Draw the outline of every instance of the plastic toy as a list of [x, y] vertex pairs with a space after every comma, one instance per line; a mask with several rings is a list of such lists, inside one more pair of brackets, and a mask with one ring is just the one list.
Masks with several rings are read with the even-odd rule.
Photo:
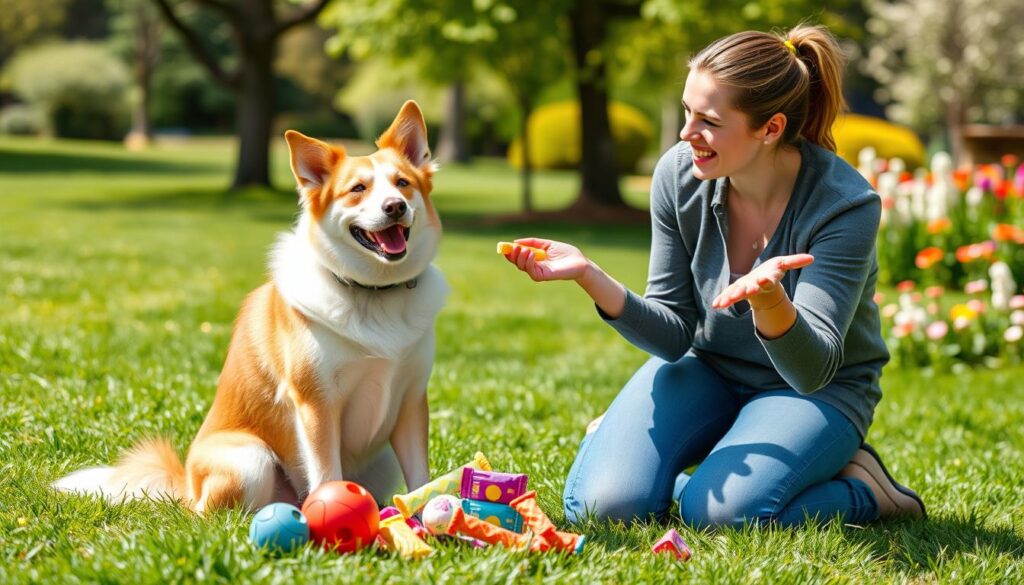
[[433, 497], [444, 494], [456, 495], [460, 493], [463, 468], [468, 467], [490, 471], [491, 467], [484, 454], [478, 452], [474, 455], [473, 460], [464, 465], [452, 470], [405, 495], [395, 495], [393, 499], [395, 507], [407, 518], [413, 516]]
[[523, 532], [523, 518], [516, 510], [505, 504], [467, 499], [463, 499], [460, 504], [464, 512], [469, 515], [515, 532]]
[[674, 529], [669, 529], [652, 547], [652, 553], [657, 554], [669, 552], [679, 560], [684, 562], [688, 560], [692, 557], [692, 551], [679, 533]]
[[[499, 545], [512, 549], [526, 549], [531, 547], [531, 534], [521, 534], [499, 527], [477, 518], [466, 514], [461, 507], [456, 507], [453, 512], [450, 524], [447, 528], [447, 534], [452, 535], [460, 534], [470, 536], [492, 545]], [[543, 540], [539, 539], [535, 542], [543, 543]]]
[[456, 508], [461, 508], [461, 503], [459, 498], [451, 495], [443, 494], [430, 499], [428, 503], [423, 507], [421, 515], [422, 521], [428, 532], [434, 535], [442, 535], [447, 534], [447, 529], [451, 522], [452, 517]]
[[432, 554], [433, 550], [430, 546], [416, 535], [411, 527], [406, 523], [406, 519], [399, 514], [394, 514], [380, 521], [380, 534], [387, 543], [389, 550], [397, 551], [402, 558], [418, 560]]
[[547, 259], [547, 252], [543, 249], [510, 242], [500, 241], [497, 245], [497, 253], [504, 255], [510, 254], [516, 247], [532, 250], [534, 253], [535, 260], [539, 261]]
[[468, 468], [464, 468], [461, 485], [461, 498], [507, 504], [526, 492], [527, 478], [526, 474], [514, 474]]
[[262, 508], [254, 515], [249, 532], [249, 538], [257, 548], [265, 548], [274, 552], [289, 553], [304, 545], [310, 539], [310, 529], [307, 520], [297, 507], [285, 503], [272, 503]]
[[379, 508], [370, 493], [360, 485], [347, 481], [333, 481], [322, 484], [307, 497], [302, 507], [302, 512], [308, 521], [311, 540], [325, 548], [343, 553], [353, 552], [373, 543], [378, 533], [379, 525]]
[[536, 491], [530, 491], [510, 502], [510, 506], [520, 514], [529, 530], [537, 537], [547, 542], [550, 547], [573, 554], [582, 552], [587, 537], [573, 533], [557, 531], [556, 527], [541, 509], [536, 500]]
[[[426, 538], [431, 534], [415, 516], [407, 518], [404, 518], [405, 522], [413, 531], [416, 536], [422, 539]], [[382, 521], [394, 515], [401, 515], [401, 512], [393, 506], [388, 506], [380, 510], [380, 520]]]

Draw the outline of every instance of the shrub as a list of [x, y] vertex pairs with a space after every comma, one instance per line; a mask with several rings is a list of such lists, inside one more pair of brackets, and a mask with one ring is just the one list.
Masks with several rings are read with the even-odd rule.
[[38, 135], [44, 132], [45, 126], [44, 116], [36, 109], [30, 106], [19, 104], [6, 107], [0, 110], [0, 135]]
[[[576, 168], [581, 160], [580, 131], [580, 110], [578, 102], [557, 102], [538, 107], [531, 115], [528, 122], [531, 162], [534, 167], [543, 169]], [[633, 172], [654, 136], [653, 126], [641, 111], [624, 103], [614, 102], [608, 107], [612, 134], [615, 141], [617, 162], [621, 171]], [[521, 137], [517, 137], [509, 147], [507, 155], [510, 164], [518, 168], [522, 165]]]
[[52, 132], [63, 137], [107, 139], [120, 139], [128, 126], [128, 107], [127, 98], [130, 88], [129, 74], [125, 65], [102, 44], [79, 41], [39, 46], [25, 50], [14, 57], [8, 68], [8, 76], [11, 88], [24, 102], [44, 113]]
[[838, 118], [832, 129], [837, 145], [838, 154], [855, 167], [858, 163], [858, 155], [862, 149], [869, 146], [874, 148], [877, 156], [884, 159], [899, 158], [905, 162], [908, 169], [913, 169], [924, 165], [926, 155], [924, 146], [918, 137], [909, 129], [893, 124], [881, 119], [853, 114], [846, 114]]

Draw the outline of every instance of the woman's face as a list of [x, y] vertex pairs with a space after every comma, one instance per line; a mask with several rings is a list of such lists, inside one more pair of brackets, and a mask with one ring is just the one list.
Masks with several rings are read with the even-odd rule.
[[693, 173], [698, 179], [705, 180], [734, 175], [749, 166], [764, 146], [764, 130], [750, 129], [748, 116], [731, 106], [733, 88], [718, 83], [708, 74], [698, 70], [689, 72], [685, 85], [682, 100], [687, 120], [680, 134], [680, 139], [690, 143], [693, 155]]

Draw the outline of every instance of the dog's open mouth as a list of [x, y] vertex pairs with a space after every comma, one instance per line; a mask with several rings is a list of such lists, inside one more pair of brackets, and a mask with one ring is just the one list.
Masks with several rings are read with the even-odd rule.
[[352, 225], [350, 230], [354, 238], [364, 247], [390, 261], [398, 260], [404, 257], [407, 251], [407, 243], [411, 229], [397, 223], [382, 230], [374, 232]]

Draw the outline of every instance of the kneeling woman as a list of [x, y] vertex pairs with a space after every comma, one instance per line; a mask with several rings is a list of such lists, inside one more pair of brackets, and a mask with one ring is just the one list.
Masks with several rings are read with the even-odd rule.
[[843, 61], [836, 40], [822, 27], [799, 26], [783, 38], [759, 32], [742, 32], [717, 41], [692, 58], [682, 100], [687, 116], [680, 143], [662, 156], [654, 173], [651, 196], [652, 242], [647, 290], [643, 297], [629, 291], [569, 244], [530, 237], [517, 242], [547, 250], [541, 262], [527, 247], [517, 247], [506, 257], [535, 280], [574, 280], [592, 297], [602, 317], [632, 343], [654, 356], [635, 374], [583, 440], [565, 486], [564, 503], [567, 518], [630, 519], [665, 514], [675, 499], [685, 522], [700, 526], [772, 521], [787, 525], [837, 517], [854, 524], [899, 515], [924, 516], [924, 505], [914, 492], [893, 481], [875, 452], [863, 442], [881, 394], [879, 376], [888, 358], [873, 297], [877, 274], [875, 244], [880, 214], [880, 198], [857, 172], [836, 155], [830, 128], [843, 104], [841, 88]]

